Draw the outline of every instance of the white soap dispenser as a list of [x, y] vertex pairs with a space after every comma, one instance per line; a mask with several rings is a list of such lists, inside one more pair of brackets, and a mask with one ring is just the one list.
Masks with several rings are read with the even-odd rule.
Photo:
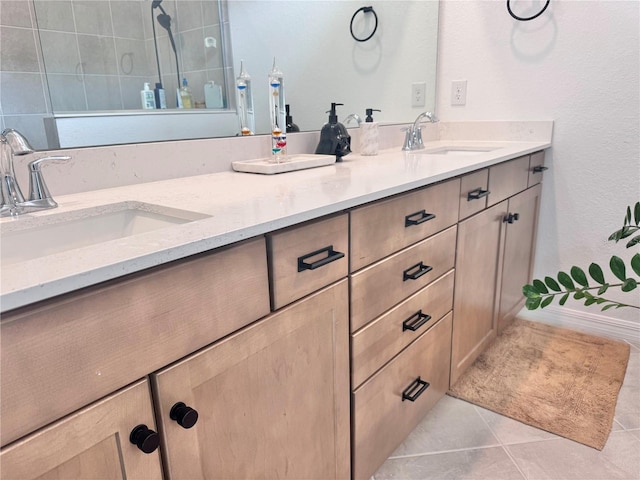
[[379, 141], [378, 122], [374, 122], [372, 115], [374, 111], [380, 112], [381, 110], [369, 108], [366, 111], [366, 117], [365, 122], [360, 123], [360, 154], [366, 156], [373, 156], [378, 154], [379, 146]]

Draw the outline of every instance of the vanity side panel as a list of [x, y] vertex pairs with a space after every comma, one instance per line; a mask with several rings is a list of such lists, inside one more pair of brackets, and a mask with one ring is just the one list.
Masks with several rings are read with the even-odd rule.
[[268, 314], [269, 299], [265, 239], [261, 237], [232, 247], [201, 255], [51, 300], [4, 315], [1, 326], [1, 413], [2, 423], [1, 440], [4, 445], [166, 365]]

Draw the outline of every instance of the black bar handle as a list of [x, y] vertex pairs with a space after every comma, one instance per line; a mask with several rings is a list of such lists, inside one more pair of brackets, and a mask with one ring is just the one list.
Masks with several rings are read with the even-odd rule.
[[422, 313], [422, 310], [420, 310], [404, 321], [402, 330], [403, 332], [407, 330], [415, 331], [428, 322], [432, 318], [430, 315]]
[[548, 167], [542, 166], [534, 166], [533, 169], [533, 173], [540, 173], [544, 171], [548, 170]]
[[416, 380], [409, 385], [402, 393], [402, 401], [408, 400], [414, 402], [430, 385], [429, 383], [421, 379], [420, 375]]
[[510, 213], [504, 217], [503, 218], [503, 222], [506, 223], [513, 224], [514, 222], [519, 220], [519, 213]]
[[[333, 250], [333, 245], [329, 246], [305, 255], [298, 258], [298, 272], [305, 270], [313, 270], [323, 266], [344, 257], [345, 255], [344, 253]], [[313, 257], [322, 253], [327, 251], [327, 257], [311, 263], [304, 262], [307, 258]]]
[[[414, 225], [418, 225], [425, 222], [436, 218], [436, 215], [427, 213], [424, 209], [409, 215], [405, 216], [405, 228]], [[412, 217], [420, 216], [416, 219], [412, 218]]]
[[[415, 280], [427, 273], [433, 269], [433, 267], [426, 265], [425, 266], [421, 260], [418, 264], [412, 266], [404, 271], [403, 272], [403, 281], [410, 280]], [[414, 272], [410, 273], [412, 270], [416, 270]]]
[[483, 190], [482, 188], [478, 188], [476, 189], [468, 192], [467, 197], [467, 201], [469, 201], [479, 199], [487, 196], [491, 193], [490, 192], [489, 190]]

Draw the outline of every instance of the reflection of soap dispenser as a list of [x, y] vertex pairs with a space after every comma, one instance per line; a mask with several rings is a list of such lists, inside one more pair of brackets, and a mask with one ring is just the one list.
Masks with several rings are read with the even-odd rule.
[[338, 118], [336, 112], [336, 106], [344, 104], [338, 103], [331, 103], [331, 109], [329, 112], [329, 121], [322, 128], [320, 136], [320, 140], [315, 152], [317, 154], [323, 154], [336, 155], [336, 161], [341, 161], [341, 158], [351, 152], [350, 144], [351, 138], [344, 125], [338, 122]]
[[287, 133], [296, 132], [300, 132], [300, 130], [298, 126], [294, 123], [293, 122], [292, 116], [290, 114], [290, 107], [287, 103], [285, 107], [286, 111], [286, 131]]
[[179, 90], [180, 103], [182, 106], [182, 108], [189, 109], [194, 107], [193, 97], [191, 89], [188, 85], [187, 79], [183, 77], [183, 82], [182, 86]]
[[147, 82], [144, 83], [144, 88], [141, 92], [142, 108], [145, 109], [155, 109], [156, 107], [154, 93], [150, 88], [150, 84]]
[[374, 111], [380, 112], [381, 110], [369, 108], [366, 111], [366, 121], [360, 124], [360, 154], [366, 156], [373, 156], [378, 154], [379, 142], [378, 122], [374, 122], [372, 115]]

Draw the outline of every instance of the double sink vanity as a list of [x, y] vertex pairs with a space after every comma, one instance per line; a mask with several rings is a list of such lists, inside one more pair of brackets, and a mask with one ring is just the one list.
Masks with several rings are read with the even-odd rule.
[[551, 146], [551, 122], [532, 122], [536, 127], [515, 135], [426, 142], [424, 150], [404, 152], [397, 145], [369, 158], [353, 154], [329, 166], [271, 176], [223, 172], [60, 196], [58, 209], [2, 220], [1, 421], [0, 477], [6, 479], [83, 478], [229, 479], [264, 478], [368, 479], [523, 305], [520, 287], [531, 279], [545, 149]]

